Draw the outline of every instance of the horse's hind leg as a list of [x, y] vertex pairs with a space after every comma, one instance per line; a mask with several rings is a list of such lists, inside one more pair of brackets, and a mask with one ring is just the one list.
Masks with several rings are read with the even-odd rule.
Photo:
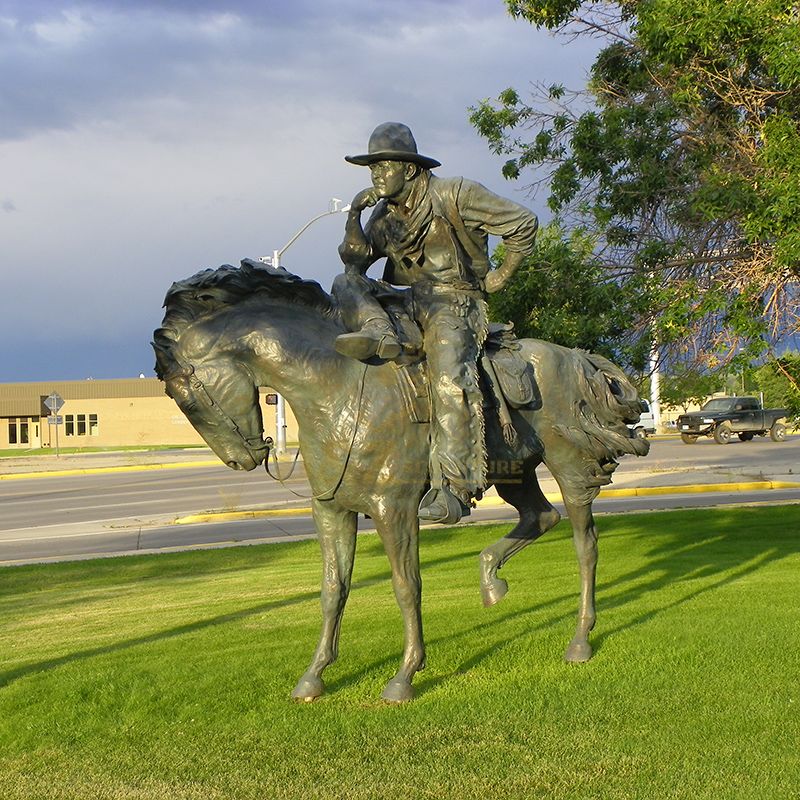
[[576, 632], [567, 649], [564, 657], [567, 662], [577, 663], [588, 661], [592, 655], [592, 649], [588, 639], [589, 632], [593, 629], [596, 620], [595, 599], [596, 568], [598, 557], [597, 540], [598, 536], [591, 508], [591, 502], [576, 502], [568, 499], [568, 494], [564, 491], [565, 506], [573, 529], [573, 539], [579, 566], [581, 586], [579, 611]]
[[560, 514], [549, 502], [542, 492], [537, 479], [534, 466], [525, 466], [520, 484], [506, 483], [497, 483], [496, 488], [501, 498], [517, 509], [520, 515], [519, 522], [507, 535], [483, 550], [480, 556], [480, 581], [483, 606], [492, 606], [504, 597], [508, 590], [508, 583], [497, 575], [498, 570], [513, 556], [556, 525], [560, 519]]
[[292, 698], [305, 701], [314, 700], [324, 692], [324, 684], [321, 677], [323, 670], [335, 661], [338, 655], [338, 643], [341, 620], [350, 589], [356, 542], [357, 517], [355, 513], [338, 509], [327, 503], [312, 501], [313, 513], [323, 558], [323, 574], [321, 590], [321, 601], [323, 621], [319, 642], [311, 663], [292, 692]]

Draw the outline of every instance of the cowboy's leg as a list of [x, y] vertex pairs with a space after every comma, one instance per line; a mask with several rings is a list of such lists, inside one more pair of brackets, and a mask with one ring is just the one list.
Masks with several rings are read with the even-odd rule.
[[446, 298], [434, 300], [424, 317], [424, 345], [428, 363], [433, 402], [432, 458], [437, 459], [444, 477], [464, 500], [466, 496], [475, 494], [484, 486], [483, 441], [483, 427], [480, 415], [480, 392], [477, 381], [477, 359], [479, 332], [473, 328], [468, 318], [455, 312]]
[[346, 272], [335, 277], [332, 287], [332, 293], [341, 310], [342, 317], [350, 333], [337, 336], [335, 347], [341, 354], [358, 359], [365, 359], [377, 355], [385, 359], [397, 358], [401, 350], [394, 328], [386, 311], [378, 299], [379, 288], [376, 282], [362, 275]]

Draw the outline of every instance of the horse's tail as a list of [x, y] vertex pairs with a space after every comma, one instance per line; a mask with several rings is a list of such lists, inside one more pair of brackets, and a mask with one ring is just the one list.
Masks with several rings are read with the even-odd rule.
[[569, 350], [569, 356], [577, 381], [577, 391], [571, 399], [572, 411], [571, 419], [564, 424], [555, 424], [555, 430], [565, 439], [592, 457], [600, 467], [597, 486], [610, 483], [610, 477], [617, 465], [617, 458], [625, 454], [643, 456], [648, 453], [650, 445], [646, 439], [633, 438], [626, 424], [638, 421], [641, 410], [638, 392], [621, 370], [602, 356], [579, 350]]

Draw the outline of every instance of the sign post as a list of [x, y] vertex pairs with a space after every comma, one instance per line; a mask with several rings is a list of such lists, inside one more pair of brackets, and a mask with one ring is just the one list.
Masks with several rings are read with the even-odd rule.
[[53, 392], [45, 399], [44, 404], [50, 411], [51, 415], [48, 419], [48, 423], [55, 426], [56, 457], [59, 457], [59, 438], [58, 434], [59, 426], [63, 418], [58, 416], [58, 412], [63, 406], [65, 401], [59, 394]]

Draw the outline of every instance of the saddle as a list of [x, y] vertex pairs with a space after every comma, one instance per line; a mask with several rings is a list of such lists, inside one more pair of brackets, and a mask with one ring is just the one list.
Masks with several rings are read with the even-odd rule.
[[[511, 445], [516, 439], [509, 409], [533, 409], [541, 407], [541, 397], [537, 384], [533, 367], [520, 353], [521, 346], [513, 331], [513, 323], [502, 324], [490, 323], [487, 338], [478, 360], [480, 380], [484, 398], [484, 408], [495, 408], [506, 440]], [[431, 402], [426, 361], [422, 359], [395, 363], [398, 386], [407, 413], [412, 422], [426, 423], [431, 421]]]

